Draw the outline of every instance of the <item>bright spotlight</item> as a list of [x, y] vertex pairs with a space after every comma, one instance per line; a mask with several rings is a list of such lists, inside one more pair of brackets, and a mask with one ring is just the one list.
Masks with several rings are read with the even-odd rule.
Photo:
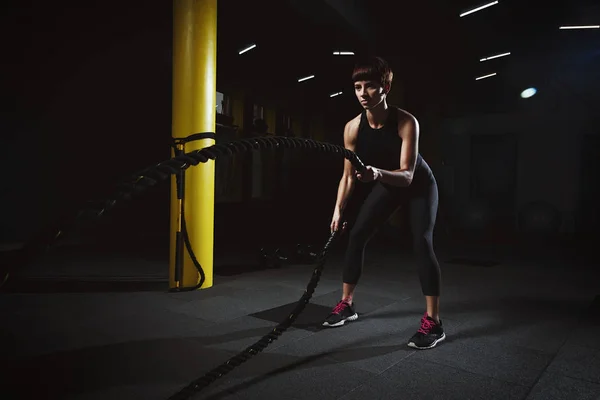
[[533, 96], [537, 93], [537, 91], [534, 87], [523, 90], [521, 93], [521, 98], [529, 98]]

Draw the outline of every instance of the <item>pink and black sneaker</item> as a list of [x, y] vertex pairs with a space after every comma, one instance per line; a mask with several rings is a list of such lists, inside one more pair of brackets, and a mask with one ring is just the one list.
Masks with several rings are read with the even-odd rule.
[[354, 321], [358, 319], [358, 315], [350, 303], [342, 299], [334, 308], [327, 318], [325, 320], [322, 325], [326, 327], [337, 327], [342, 326], [348, 321]]
[[421, 326], [408, 342], [408, 346], [417, 349], [430, 349], [436, 346], [441, 341], [445, 340], [446, 336], [442, 326], [441, 318], [439, 324], [425, 313], [421, 320]]

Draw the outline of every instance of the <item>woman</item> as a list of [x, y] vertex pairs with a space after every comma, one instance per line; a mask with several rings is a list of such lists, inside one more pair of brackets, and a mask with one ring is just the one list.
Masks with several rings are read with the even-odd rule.
[[354, 292], [362, 271], [364, 250], [368, 241], [376, 231], [392, 214], [399, 207], [408, 207], [409, 219], [414, 240], [413, 247], [418, 265], [422, 292], [426, 300], [426, 311], [421, 319], [421, 326], [408, 342], [408, 346], [419, 349], [433, 348], [446, 338], [439, 315], [439, 301], [441, 276], [438, 262], [433, 247], [433, 233], [438, 205], [438, 190], [436, 181], [431, 170], [419, 153], [419, 124], [415, 117], [403, 110], [388, 104], [386, 98], [391, 88], [393, 73], [385, 60], [377, 57], [355, 65], [352, 77], [355, 93], [364, 111], [346, 124], [344, 132], [344, 144], [347, 149], [354, 151], [367, 167], [363, 173], [358, 173], [349, 161], [345, 160], [344, 171], [338, 187], [337, 199], [331, 223], [331, 231], [345, 229], [342, 217], [357, 180], [373, 186], [359, 211], [355, 222], [350, 232], [343, 275], [343, 296], [322, 325], [336, 328], [359, 318], [353, 307]]

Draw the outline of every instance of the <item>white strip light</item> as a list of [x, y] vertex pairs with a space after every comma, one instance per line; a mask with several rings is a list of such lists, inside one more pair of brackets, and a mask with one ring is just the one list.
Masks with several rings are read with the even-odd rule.
[[346, 51], [335, 51], [334, 50], [333, 55], [339, 55], [343, 56], [348, 55], [355, 55], [355, 53], [354, 52]]
[[580, 26], [562, 26], [558, 29], [564, 30], [573, 29], [600, 29], [600, 25], [582, 25]]
[[301, 78], [298, 79], [298, 82], [302, 82], [313, 78], [315, 77], [315, 75], [311, 75], [309, 76], [308, 76]]
[[248, 47], [240, 51], [239, 50], [239, 55], [240, 55], [255, 48], [256, 46], [256, 44], [253, 44]]
[[493, 2], [486, 4], [460, 14], [460, 17], [463, 17], [484, 9], [495, 5], [499, 3], [498, 1], [493, 1]]
[[340, 92], [334, 93], [329, 96], [332, 98], [342, 94], [343, 93], [341, 90]]
[[482, 62], [498, 58], [510, 55], [511, 54], [510, 52], [506, 52], [506, 53], [499, 54], [492, 56], [480, 59], [480, 62]]
[[482, 76], [475, 78], [475, 80], [481, 80], [487, 78], [492, 77], [496, 75], [497, 75], [497, 73], [493, 73], [491, 74], [490, 74]]

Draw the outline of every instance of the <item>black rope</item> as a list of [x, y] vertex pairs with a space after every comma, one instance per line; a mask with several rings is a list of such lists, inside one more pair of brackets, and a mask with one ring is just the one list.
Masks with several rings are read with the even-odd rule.
[[215, 381], [230, 372], [235, 368], [247, 361], [252, 357], [263, 351], [267, 346], [277, 339], [292, 325], [311, 298], [317, 286], [322, 273], [329, 249], [338, 233], [333, 231], [322, 250], [315, 268], [306, 289], [294, 308], [288, 316], [267, 334], [255, 343], [217, 367], [192, 382], [167, 399], [170, 400], [179, 400], [188, 399], [201, 391]]
[[[355, 153], [343, 147], [310, 139], [270, 136], [232, 141], [226, 144], [218, 144], [186, 153], [180, 153], [170, 159], [133, 174], [131, 178], [120, 184], [112, 197], [77, 213], [75, 218], [67, 220], [52, 234], [27, 244], [24, 248], [25, 257], [19, 268], [23, 268], [34, 259], [42, 255], [68, 230], [83, 222], [99, 218], [115, 207], [122, 200], [128, 200], [163, 181], [167, 180], [171, 174], [177, 174], [192, 166], [207, 162], [221, 156], [232, 156], [238, 153], [254, 150], [290, 148], [329, 153], [349, 160], [357, 171], [364, 172], [365, 166]], [[263, 350], [291, 326], [310, 299], [319, 281], [329, 249], [338, 233], [333, 231], [322, 250], [306, 290], [289, 316], [266, 335], [254, 344], [216, 368], [194, 381], [168, 399], [187, 399]], [[201, 283], [203, 278], [202, 268], [194, 256], [186, 234], [186, 245], [201, 276]], [[201, 136], [210, 136], [211, 132], [192, 135], [182, 140], [196, 140]], [[9, 274], [5, 275], [3, 283], [7, 282]]]
[[221, 156], [232, 156], [239, 153], [254, 150], [288, 148], [303, 149], [311, 151], [330, 153], [348, 159], [360, 173], [364, 170], [365, 166], [355, 153], [341, 146], [320, 142], [310, 139], [283, 137], [258, 137], [233, 141], [226, 144], [217, 144], [201, 149], [179, 155], [133, 174], [131, 179], [118, 185], [118, 189], [113, 197], [104, 201], [98, 208], [85, 210], [80, 214], [98, 217], [104, 214], [111, 209], [121, 200], [130, 200], [136, 195], [168, 178], [171, 174], [175, 174], [190, 167], [213, 160]]
[[78, 226], [94, 222], [122, 202], [131, 200], [148, 189], [169, 178], [171, 174], [175, 174], [190, 167], [215, 159], [221, 156], [228, 156], [252, 150], [293, 148], [319, 152], [326, 152], [349, 160], [357, 171], [361, 172], [366, 168], [355, 153], [341, 146], [331, 144], [303, 138], [269, 136], [237, 140], [224, 144], [217, 144], [201, 149], [179, 155], [134, 173], [127, 179], [117, 185], [117, 189], [110, 198], [101, 201], [89, 202], [85, 208], [75, 214], [62, 219], [49, 229], [43, 231], [27, 242], [21, 251], [21, 257], [19, 261], [11, 264], [4, 275], [3, 284], [11, 281], [10, 277], [46, 253], [56, 242]]
[[186, 137], [180, 138], [173, 138], [173, 142], [175, 145], [178, 144], [184, 144], [192, 141], [206, 139], [216, 139], [216, 134], [213, 132], [200, 132], [202, 133], [198, 133], [192, 134]]

